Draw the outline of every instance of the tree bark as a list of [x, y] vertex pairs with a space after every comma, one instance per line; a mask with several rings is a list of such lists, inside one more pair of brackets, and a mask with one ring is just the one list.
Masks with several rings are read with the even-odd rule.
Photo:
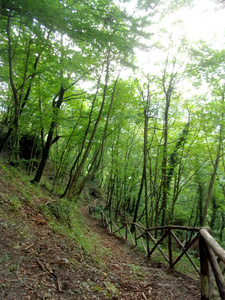
[[64, 89], [62, 85], [61, 88], [58, 94], [58, 99], [55, 103], [55, 99], [57, 96], [53, 99], [53, 118], [51, 123], [50, 126], [46, 143], [43, 150], [41, 161], [39, 165], [38, 169], [34, 178], [31, 182], [34, 183], [34, 182], [39, 183], [41, 179], [45, 166], [49, 156], [49, 153], [52, 143], [54, 131], [57, 123], [56, 124], [56, 119], [61, 105], [63, 101], [63, 98], [65, 90]]
[[[15, 132], [15, 139], [14, 141], [15, 147], [18, 146], [18, 137], [19, 123], [19, 119], [21, 115], [29, 97], [31, 90], [33, 81], [36, 75], [35, 71], [31, 76], [29, 76], [30, 81], [24, 97], [23, 98], [25, 84], [28, 79], [27, 78], [28, 65], [30, 54], [30, 50], [31, 40], [30, 40], [28, 45], [26, 59], [24, 72], [22, 85], [17, 89], [16, 88], [14, 82], [13, 76], [12, 53], [12, 46], [10, 32], [10, 23], [11, 13], [9, 13], [8, 18], [7, 26], [8, 46], [9, 66], [9, 70], [10, 84], [13, 92], [14, 106], [14, 118], [12, 124], [7, 133], [0, 147], [0, 153], [2, 152], [5, 146], [11, 137], [12, 133]], [[34, 71], [38, 70], [37, 69], [38, 63], [41, 56], [41, 52], [39, 52], [35, 60], [34, 67]], [[14, 151], [18, 152], [18, 148]], [[49, 37], [50, 31], [48, 34], [48, 39]], [[20, 91], [20, 92], [18, 96], [18, 91]], [[15, 155], [18, 156], [18, 153]]]
[[7, 27], [8, 47], [8, 52], [9, 72], [9, 76], [11, 88], [13, 93], [14, 105], [14, 113], [12, 125], [9, 129], [5, 137], [2, 142], [1, 146], [0, 147], [0, 153], [2, 152], [10, 138], [13, 132], [15, 132], [15, 138], [14, 145], [12, 146], [16, 147], [18, 136], [19, 121], [20, 109], [20, 104], [18, 94], [15, 85], [13, 76], [12, 51], [12, 46], [10, 29], [11, 25], [10, 23], [11, 19], [11, 11], [10, 11], [8, 16], [7, 23]]
[[168, 117], [170, 104], [173, 88], [173, 82], [174, 76], [173, 72], [170, 76], [169, 86], [167, 88], [166, 85], [166, 78], [165, 80], [166, 75], [168, 60], [167, 60], [164, 72], [163, 83], [163, 87], [166, 100], [166, 105], [164, 114], [163, 127], [164, 140], [163, 147], [162, 171], [162, 207], [161, 205], [162, 211], [162, 219], [161, 224], [163, 227], [166, 223], [166, 214], [167, 206], [168, 182], [167, 165], [168, 157], [167, 153], [168, 135]]
[[[78, 195], [81, 193], [85, 185], [90, 178], [92, 178], [99, 168], [103, 157], [105, 141], [107, 137], [107, 133], [110, 116], [111, 111], [114, 99], [116, 88], [120, 75], [122, 69], [121, 69], [118, 75], [114, 84], [113, 91], [109, 107], [105, 124], [104, 131], [101, 143], [101, 148], [97, 153], [97, 154], [100, 152], [99, 158], [97, 164], [96, 162], [93, 168], [90, 168], [90, 170], [88, 173], [75, 189], [75, 194]], [[95, 161], [97, 161], [97, 156], [99, 155], [96, 155], [96, 157]]]
[[70, 174], [68, 182], [66, 187], [62, 195], [59, 196], [62, 197], [62, 198], [66, 196], [70, 188], [72, 179], [73, 179], [73, 172], [78, 163], [81, 156], [83, 152], [85, 143], [90, 127], [92, 120], [92, 116], [94, 108], [98, 93], [100, 84], [100, 81], [102, 76], [104, 65], [103, 65], [101, 73], [98, 79], [98, 81], [95, 96], [93, 101], [92, 104], [91, 110], [89, 114], [89, 118], [87, 127], [82, 141], [81, 148], [78, 153], [76, 158], [70, 170]]
[[100, 121], [105, 103], [106, 98], [106, 94], [108, 85], [109, 71], [109, 67], [110, 63], [109, 56], [110, 55], [108, 52], [107, 59], [106, 72], [105, 81], [105, 85], [103, 94], [103, 98], [100, 110], [97, 118], [95, 122], [94, 126], [90, 139], [83, 155], [82, 159], [75, 172], [71, 180], [68, 191], [68, 199], [71, 200], [72, 198], [74, 189], [76, 185], [78, 179], [81, 173], [89, 153], [91, 149], [92, 143], [96, 133], [98, 125]]
[[[213, 172], [212, 172], [208, 188], [207, 194], [206, 196], [204, 209], [202, 223], [201, 225], [205, 227], [207, 215], [208, 209], [209, 204], [213, 188], [214, 182], [216, 175], [217, 169], [219, 162], [221, 150], [223, 139], [223, 131], [224, 125], [223, 127], [224, 118], [224, 114], [222, 111], [221, 118], [220, 129], [218, 146], [217, 147], [217, 153], [215, 162], [213, 168]], [[222, 100], [222, 105], [224, 105], [224, 95], [223, 93]]]

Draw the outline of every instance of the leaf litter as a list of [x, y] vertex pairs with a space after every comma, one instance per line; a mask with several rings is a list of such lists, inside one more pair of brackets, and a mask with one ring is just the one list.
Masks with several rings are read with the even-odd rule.
[[[6, 300], [23, 299], [27, 300], [46, 299], [52, 300], [61, 299], [150, 299], [161, 300], [184, 299], [189, 300], [200, 299], [199, 282], [161, 264], [153, 264], [134, 248], [129, 246], [127, 242], [110, 234], [103, 228], [98, 220], [90, 216], [86, 208], [80, 207], [89, 228], [89, 233], [94, 232], [97, 244], [93, 246], [94, 252], [90, 255], [85, 254], [82, 248], [76, 241], [59, 234], [52, 230], [48, 220], [39, 208], [40, 204], [50, 200], [46, 197], [35, 195], [28, 201], [20, 194], [19, 183], [16, 187], [7, 177], [3, 169], [0, 172], [0, 285], [0, 299]], [[100, 254], [99, 249], [105, 249]], [[98, 260], [101, 255], [101, 261]]]

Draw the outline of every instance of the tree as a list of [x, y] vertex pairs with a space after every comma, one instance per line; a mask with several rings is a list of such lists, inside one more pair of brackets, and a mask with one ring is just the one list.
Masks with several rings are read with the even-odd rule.
[[[141, 199], [142, 191], [144, 187], [145, 193], [144, 197], [145, 199], [145, 210], [146, 226], [147, 228], [149, 224], [148, 203], [148, 193], [147, 172], [147, 162], [148, 142], [148, 126], [150, 114], [150, 96], [151, 98], [150, 89], [150, 78], [148, 78], [147, 81], [146, 92], [146, 96], [144, 96], [144, 92], [139, 86], [140, 93], [140, 97], [144, 107], [144, 133], [143, 154], [143, 171], [137, 201], [135, 207], [135, 209], [133, 219], [133, 223], [136, 223], [138, 215], [138, 211]], [[134, 228], [131, 229], [134, 230]]]
[[[213, 97], [216, 101], [220, 96], [221, 100], [221, 104], [219, 106], [220, 110], [219, 117], [212, 116], [210, 121], [213, 122], [215, 119], [215, 122], [210, 129], [213, 131], [210, 135], [209, 131], [205, 128], [209, 125], [204, 122], [204, 129], [206, 133], [206, 137], [208, 148], [209, 150], [209, 137], [217, 132], [219, 126], [218, 138], [217, 136], [218, 141], [217, 148], [215, 156], [216, 156], [215, 161], [213, 160], [211, 152], [210, 155], [213, 167], [213, 170], [210, 177], [207, 192], [205, 197], [205, 201], [201, 225], [205, 225], [207, 221], [207, 214], [211, 197], [212, 195], [214, 183], [216, 176], [220, 158], [223, 140], [224, 116], [224, 88], [223, 75], [224, 63], [224, 59], [225, 51], [216, 51], [204, 46], [204, 49], [203, 47], [198, 50], [194, 50], [195, 59], [198, 58], [198, 62], [195, 67], [195, 71], [198, 70], [201, 75], [202, 80], [206, 81], [211, 89], [211, 93]], [[210, 58], [205, 58], [205, 54], [207, 51], [209, 55], [210, 53]], [[207, 71], [204, 70], [207, 66]], [[208, 105], [211, 106], [211, 103]]]
[[[102, 1], [86, 2], [78, 3], [71, 5], [69, 1], [59, 2], [32, 3], [30, 0], [24, 0], [18, 5], [12, 1], [1, 1], [1, 13], [7, 21], [6, 34], [8, 38], [9, 58], [9, 78], [14, 99], [14, 117], [12, 121], [12, 125], [6, 135], [2, 145], [2, 150], [14, 131], [15, 135], [16, 147], [19, 139], [19, 120], [30, 97], [39, 98], [40, 109], [42, 105], [40, 96], [38, 96], [37, 80], [35, 83], [34, 80], [40, 73], [39, 81], [47, 77], [47, 81], [51, 85], [48, 97], [48, 104], [53, 106], [53, 116], [48, 129], [48, 135], [46, 143], [44, 143], [44, 133], [43, 122], [40, 129], [43, 143], [43, 157], [33, 182], [39, 182], [50, 151], [51, 146], [58, 117], [58, 112], [61, 108], [63, 103], [73, 96], [68, 95], [70, 89], [72, 94], [72, 87], [78, 82], [77, 78], [83, 79], [84, 74], [90, 78], [93, 69], [98, 69], [105, 57], [106, 53], [110, 52], [112, 57], [117, 56], [119, 52], [124, 65], [131, 64], [133, 49], [143, 31], [139, 29], [141, 18], [136, 19], [121, 11], [119, 7], [113, 4], [111, 0], [105, 0], [103, 5]], [[28, 31], [30, 39], [27, 45], [26, 56], [22, 58], [25, 68], [22, 77], [17, 66], [12, 64], [12, 60], [17, 56], [18, 62], [22, 60], [19, 46], [24, 43], [24, 31]], [[21, 85], [17, 88], [15, 84], [14, 76], [21, 79]], [[39, 50], [36, 41], [36, 40], [42, 36], [42, 44]], [[12, 45], [11, 31], [15, 36], [19, 36]], [[57, 21], [52, 17], [58, 11], [60, 11], [59, 17]], [[31, 45], [35, 45], [32, 52], [36, 58], [31, 60]], [[52, 70], [58, 75], [53, 78], [49, 76]], [[18, 20], [20, 20], [23, 28], [18, 27]], [[27, 86], [27, 91], [24, 97], [24, 90]], [[32, 95], [30, 90], [34, 86]], [[61, 35], [61, 43], [58, 42]], [[43, 86], [41, 81], [39, 86]], [[38, 62], [40, 66], [38, 71]], [[40, 67], [45, 64], [44, 68]], [[92, 51], [97, 49], [100, 51]], [[12, 49], [14, 52], [12, 56]]]

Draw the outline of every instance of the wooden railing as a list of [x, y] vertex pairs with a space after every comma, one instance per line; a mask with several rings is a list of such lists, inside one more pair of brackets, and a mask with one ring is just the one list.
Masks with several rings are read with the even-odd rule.
[[[177, 226], [167, 226], [151, 228], [146, 228], [140, 224], [113, 220], [109, 218], [102, 211], [101, 218], [103, 226], [108, 229], [110, 233], [118, 235], [124, 239], [130, 239], [136, 247], [139, 241], [149, 259], [157, 248], [163, 258], [169, 265], [172, 268], [179, 262], [184, 255], [186, 256], [197, 273], [199, 274], [201, 283], [201, 300], [211, 300], [211, 283], [212, 279], [210, 275], [210, 265], [212, 270], [221, 299], [225, 299], [225, 282], [220, 268], [218, 262], [218, 260], [225, 264], [225, 251], [215, 240], [210, 234], [210, 227], [205, 227], [201, 228]], [[191, 256], [187, 251], [195, 247], [199, 247], [200, 265], [200, 269], [195, 264]], [[184, 246], [175, 232], [176, 231], [189, 232], [189, 239]], [[168, 254], [165, 254], [162, 248], [161, 244], [168, 249]], [[177, 248], [179, 248], [181, 252], [175, 259], [174, 255], [177, 252]], [[161, 236], [156, 238], [154, 237], [160, 232]]]

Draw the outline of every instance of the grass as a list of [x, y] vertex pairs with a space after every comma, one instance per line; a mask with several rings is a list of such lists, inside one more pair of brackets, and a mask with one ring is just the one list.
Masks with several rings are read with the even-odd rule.
[[90, 260], [99, 264], [104, 265], [101, 257], [106, 253], [106, 249], [98, 246], [96, 234], [86, 225], [86, 220], [78, 208], [77, 204], [75, 202], [71, 202], [66, 199], [57, 199], [57, 200], [46, 205], [41, 208], [45, 214], [45, 216], [48, 220], [53, 231], [57, 233], [62, 235], [68, 239], [73, 240], [78, 247], [82, 250], [84, 258]]
[[[7, 191], [9, 204], [11, 202], [10, 210], [19, 213], [22, 206], [27, 203], [42, 213], [47, 220], [49, 225], [53, 231], [66, 237], [74, 242], [74, 246], [79, 248], [82, 252], [85, 259], [95, 262], [103, 266], [102, 255], [110, 255], [106, 249], [98, 246], [97, 237], [86, 224], [86, 220], [78, 208], [76, 202], [70, 202], [66, 199], [50, 198], [46, 191], [37, 186], [30, 183], [30, 178], [22, 168], [17, 168], [0, 163], [0, 167], [4, 176], [3, 180], [11, 183], [11, 190]], [[175, 269], [191, 277], [196, 278], [197, 274], [193, 267], [186, 256], [183, 256], [180, 262], [176, 265]], [[150, 259], [153, 263], [159, 263], [167, 264], [157, 248]], [[103, 207], [96, 207], [95, 217], [100, 218]], [[137, 242], [137, 250], [144, 252], [144, 251], [140, 238]], [[161, 247], [164, 253], [168, 252], [163, 244]], [[199, 261], [193, 257], [195, 264], [199, 266]], [[125, 227], [120, 231], [125, 237]], [[179, 251], [174, 251], [174, 257], [179, 255]], [[132, 245], [132, 239], [128, 233], [128, 239]], [[153, 248], [153, 243], [149, 245]], [[118, 228], [121, 226], [118, 223]]]
[[[50, 194], [40, 185], [30, 184], [31, 177], [27, 175], [25, 170], [21, 167], [14, 167], [0, 161], [1, 176], [2, 181], [8, 184], [6, 192], [4, 195], [4, 200], [8, 203], [7, 208], [12, 212], [11, 217], [14, 217], [18, 219], [19, 214], [22, 213], [23, 205], [28, 205], [37, 211], [41, 213], [48, 222], [49, 226], [54, 232], [63, 236], [70, 240], [74, 243], [74, 247], [78, 248], [82, 253], [83, 257], [89, 260], [97, 263], [103, 265], [102, 256], [106, 253], [106, 249], [98, 246], [97, 237], [86, 224], [86, 220], [80, 211], [75, 201], [70, 202], [66, 199], [62, 199], [50, 197]], [[5, 214], [3, 218], [8, 218]], [[45, 185], [49, 186], [48, 181]]]

